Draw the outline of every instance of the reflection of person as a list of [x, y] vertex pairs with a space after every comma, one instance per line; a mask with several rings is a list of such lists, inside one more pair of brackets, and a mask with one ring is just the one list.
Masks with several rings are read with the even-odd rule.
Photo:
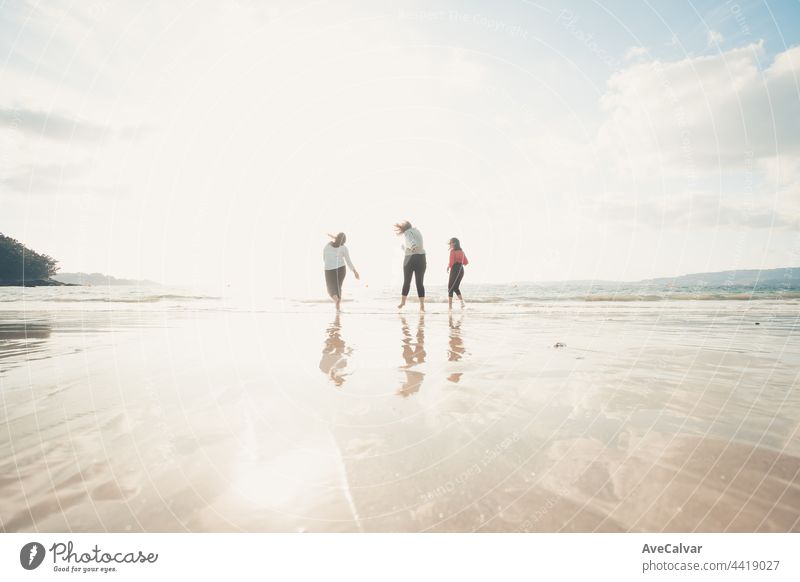
[[412, 336], [406, 318], [401, 316], [401, 329], [403, 337], [402, 342], [402, 353], [405, 365], [400, 367], [404, 372], [406, 377], [405, 381], [398, 391], [398, 394], [406, 397], [419, 391], [425, 376], [423, 372], [409, 369], [425, 362], [426, 354], [424, 346], [424, 317], [421, 313], [417, 328], [416, 335]]
[[461, 336], [461, 320], [455, 321], [452, 315], [449, 316], [449, 327], [450, 329], [449, 342], [448, 361], [460, 361], [466, 351], [463, 344], [463, 340]]
[[460, 289], [460, 284], [464, 276], [464, 267], [470, 263], [461, 247], [459, 239], [454, 237], [449, 240], [450, 252], [449, 261], [447, 271], [450, 272], [448, 286], [448, 308], [452, 310], [453, 293], [457, 295], [461, 303], [462, 310], [465, 305]]
[[424, 276], [426, 268], [426, 257], [421, 233], [407, 221], [403, 221], [394, 225], [395, 231], [398, 236], [403, 234], [403, 242], [402, 247], [405, 253], [403, 268], [404, 279], [401, 296], [401, 302], [397, 308], [404, 307], [410, 288], [412, 276], [414, 277], [420, 305], [420, 311], [424, 311], [424, 300], [425, 296], [424, 281]]
[[327, 290], [329, 295], [335, 302], [337, 312], [340, 311], [340, 306], [342, 295], [342, 286], [346, 273], [345, 263], [353, 272], [357, 280], [361, 277], [353, 265], [351, 261], [348, 248], [345, 246], [346, 238], [345, 233], [341, 232], [336, 235], [327, 235], [334, 240], [325, 245], [323, 252], [323, 257]]
[[352, 352], [352, 348], [347, 347], [346, 343], [341, 336], [341, 327], [340, 316], [338, 313], [331, 325], [327, 328], [325, 341], [322, 352], [322, 356], [319, 365], [320, 370], [329, 377], [332, 382], [338, 387], [342, 386], [344, 382], [344, 378], [347, 374], [342, 373], [347, 366], [348, 362], [348, 358]]
[[[461, 319], [455, 320], [452, 314], [449, 317], [449, 340], [448, 361], [453, 362], [457, 362], [461, 360], [466, 352], [461, 334]], [[457, 384], [462, 377], [462, 372], [454, 372], [448, 376], [448, 380]]]

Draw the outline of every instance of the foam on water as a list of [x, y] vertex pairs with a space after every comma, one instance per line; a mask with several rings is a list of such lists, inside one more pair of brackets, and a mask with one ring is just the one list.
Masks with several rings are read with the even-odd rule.
[[[598, 303], [632, 303], [714, 301], [781, 301], [800, 304], [800, 288], [789, 286], [710, 286], [678, 287], [671, 285], [650, 285], [627, 283], [567, 283], [494, 285], [478, 284], [465, 286], [464, 292], [468, 302], [477, 305], [501, 305], [514, 308], [528, 307], [534, 304], [558, 302]], [[248, 309], [275, 311], [298, 310], [306, 306], [329, 305], [330, 301], [322, 292], [301, 297], [268, 297], [258, 289], [242, 291], [237, 293], [213, 294], [172, 287], [152, 286], [78, 286], [72, 287], [40, 287], [36, 288], [6, 287], [0, 288], [0, 310], [17, 310], [22, 303], [29, 309], [63, 308], [56, 304], [77, 304], [79, 309], [106, 309], [109, 304], [153, 305], [156, 309], [164, 308], [237, 310]], [[365, 290], [361, 288], [345, 289], [345, 305], [390, 306], [399, 298], [396, 289]], [[446, 287], [439, 285], [427, 285], [428, 302], [441, 303], [446, 301]]]

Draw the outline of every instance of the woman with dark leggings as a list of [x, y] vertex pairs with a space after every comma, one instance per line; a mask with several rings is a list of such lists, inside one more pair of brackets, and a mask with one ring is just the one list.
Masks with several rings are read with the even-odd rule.
[[356, 279], [360, 278], [359, 274], [353, 265], [350, 258], [349, 251], [345, 245], [346, 239], [346, 234], [341, 232], [336, 235], [327, 235], [333, 240], [324, 246], [323, 253], [323, 260], [324, 264], [326, 285], [329, 296], [334, 300], [336, 307], [336, 311], [339, 312], [342, 295], [342, 286], [346, 273], [346, 264], [352, 270]]
[[450, 239], [449, 243], [450, 249], [450, 255], [447, 270], [449, 272], [448, 293], [448, 309], [452, 310], [453, 293], [457, 295], [461, 303], [461, 308], [464, 309], [465, 305], [460, 289], [460, 284], [464, 275], [464, 268], [469, 262], [464, 252], [461, 247], [459, 239], [454, 237]]
[[404, 236], [402, 247], [405, 253], [403, 269], [404, 279], [401, 296], [401, 302], [397, 307], [401, 309], [405, 306], [410, 287], [412, 276], [414, 277], [420, 306], [420, 311], [424, 311], [424, 300], [425, 296], [424, 281], [424, 275], [426, 268], [426, 257], [421, 233], [407, 221], [403, 221], [394, 225], [396, 234]]

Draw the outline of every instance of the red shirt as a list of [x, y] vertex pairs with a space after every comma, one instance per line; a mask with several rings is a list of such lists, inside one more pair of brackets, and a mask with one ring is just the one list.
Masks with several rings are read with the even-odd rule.
[[460, 263], [463, 265], [468, 265], [469, 262], [463, 250], [451, 250], [450, 252], [449, 263], [448, 268], [452, 268], [455, 263]]

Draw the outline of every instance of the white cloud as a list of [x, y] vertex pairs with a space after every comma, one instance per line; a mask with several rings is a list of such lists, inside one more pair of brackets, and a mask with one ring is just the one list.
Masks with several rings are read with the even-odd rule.
[[627, 197], [617, 200], [608, 201], [594, 209], [596, 213], [606, 213], [611, 220], [624, 224], [628, 227], [661, 228], [687, 228], [780, 229], [795, 231], [800, 229], [800, 212], [796, 204], [787, 199], [773, 200], [749, 200], [729, 201], [724, 193], [703, 192], [690, 195], [674, 195], [665, 197], [660, 200], [645, 199], [634, 201]]
[[644, 47], [640, 46], [633, 46], [628, 49], [625, 54], [625, 60], [629, 61], [633, 61], [638, 60], [644, 57], [648, 54], [648, 49]]
[[713, 30], [709, 30], [707, 36], [707, 47], [709, 48], [720, 45], [724, 41], [724, 37], [719, 31]]
[[6, 108], [0, 107], [0, 128], [11, 128], [33, 136], [63, 141], [94, 142], [109, 138], [111, 134], [110, 128], [99, 125], [76, 118], [72, 118], [55, 112], [49, 112], [18, 108]]
[[600, 101], [607, 116], [599, 132], [600, 146], [621, 160], [634, 160], [650, 171], [700, 172], [727, 167], [739, 167], [748, 159], [760, 159], [800, 153], [800, 103], [797, 80], [800, 69], [800, 46], [780, 53], [766, 70], [759, 69], [759, 61], [764, 55], [763, 45], [758, 43], [711, 56], [689, 58], [675, 62], [655, 62], [638, 64], [615, 74], [608, 80], [606, 93]]

